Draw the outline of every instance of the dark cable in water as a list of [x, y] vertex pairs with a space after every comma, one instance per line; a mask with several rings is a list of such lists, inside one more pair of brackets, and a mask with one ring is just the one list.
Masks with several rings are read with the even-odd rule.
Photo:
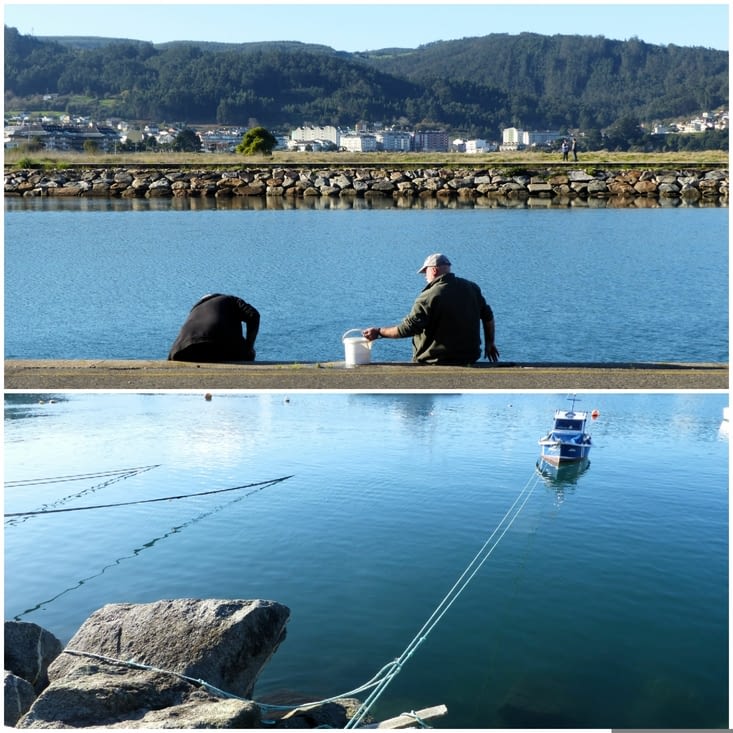
[[126, 561], [139, 557], [142, 552], [147, 551], [155, 547], [162, 541], [180, 533], [184, 530], [249, 497], [280, 481], [284, 481], [288, 476], [264, 484], [240, 496], [229, 497], [229, 500], [214, 507], [208, 507], [205, 511], [190, 519], [171, 528], [163, 534], [146, 541], [136, 547], [128, 554], [115, 559], [105, 565], [98, 571], [79, 580], [73, 585], [64, 589], [52, 597], [38, 603], [15, 616], [14, 620], [19, 621], [25, 616], [43, 609], [63, 596], [81, 588], [89, 582]]
[[[40, 513], [46, 513], [53, 508], [67, 503], [71, 501], [96, 492], [113, 484], [139, 475], [143, 473], [159, 467], [160, 463], [153, 465], [82, 474], [11, 481], [5, 483], [6, 487], [18, 488], [72, 482], [93, 479], [104, 479], [100, 483], [73, 494], [58, 499], [52, 502], [43, 504], [36, 511]], [[33, 514], [27, 513], [22, 517], [12, 517], [7, 525], [29, 520]]]
[[9, 481], [5, 481], [5, 486], [13, 487], [39, 485], [74, 481], [108, 477], [121, 476], [143, 472], [160, 466], [160, 463], [148, 466], [136, 467], [84, 474], [70, 475], [65, 475], [54, 477]]
[[109, 504], [80, 507], [72, 507], [60, 509], [44, 510], [25, 512], [8, 513], [4, 515], [5, 518], [43, 514], [57, 513], [116, 507], [159, 502], [202, 496], [217, 494], [256, 487], [251, 493], [254, 493], [267, 487], [286, 480], [292, 477], [292, 475], [282, 477], [266, 481], [258, 482], [227, 488], [194, 493], [125, 502]]

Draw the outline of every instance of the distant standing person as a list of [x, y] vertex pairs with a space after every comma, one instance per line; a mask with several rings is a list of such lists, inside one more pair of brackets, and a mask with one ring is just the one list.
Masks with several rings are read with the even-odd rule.
[[[207, 362], [254, 361], [256, 355], [254, 347], [260, 324], [260, 313], [252, 306], [237, 296], [220, 294], [209, 294], [201, 298], [191, 309], [168, 355], [168, 360]], [[242, 323], [246, 323], [246, 338], [242, 332]]]
[[443, 253], [429, 255], [417, 273], [425, 275], [427, 283], [414, 302], [411, 312], [398, 325], [386, 327], [371, 327], [364, 330], [363, 335], [370, 341], [380, 338], [397, 338], [412, 337], [413, 351], [413, 362], [448, 365], [466, 365], [475, 363], [481, 356], [481, 332], [483, 327], [484, 345], [484, 356], [492, 362], [498, 361], [499, 353], [495, 345], [495, 329], [494, 316], [478, 285], [466, 279], [460, 278], [451, 272], [451, 262]]
[[573, 137], [571, 143], [571, 150], [573, 155], [574, 161], [578, 161], [577, 154], [577, 141], [575, 137]]
[[569, 159], [568, 158], [569, 145], [566, 139], [563, 139], [561, 146], [562, 155], [562, 159], [565, 161]]

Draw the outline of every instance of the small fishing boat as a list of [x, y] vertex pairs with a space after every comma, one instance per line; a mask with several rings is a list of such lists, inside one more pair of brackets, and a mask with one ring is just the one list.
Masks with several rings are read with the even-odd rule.
[[538, 441], [541, 451], [541, 457], [545, 462], [556, 465], [580, 461], [588, 458], [591, 446], [591, 435], [585, 430], [590, 413], [575, 410], [575, 403], [580, 400], [574, 395], [568, 398], [571, 402], [571, 406], [569, 410], [556, 409], [552, 430]]

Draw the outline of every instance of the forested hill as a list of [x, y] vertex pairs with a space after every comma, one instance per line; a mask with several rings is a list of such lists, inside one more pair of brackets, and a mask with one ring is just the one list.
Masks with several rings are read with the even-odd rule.
[[388, 54], [377, 52], [367, 58], [376, 69], [425, 85], [432, 84], [437, 76], [452, 83], [473, 84], [485, 88], [495, 87], [509, 97], [511, 117], [539, 126], [604, 127], [622, 115], [636, 116], [642, 121], [661, 120], [728, 105], [728, 53], [699, 47], [657, 46], [637, 40], [615, 41], [600, 36], [544, 35], [524, 33], [518, 35], [499, 34], [430, 44], [413, 51]]
[[728, 105], [728, 52], [696, 47], [656, 46], [638, 40], [612, 41], [599, 36], [500, 34], [431, 43], [414, 49], [384, 49], [354, 55], [318, 45], [289, 42], [235, 44], [180, 42], [159, 45], [127, 39], [35, 38], [5, 26], [5, 107], [31, 107], [34, 96], [59, 95], [43, 106], [55, 104], [68, 112], [146, 120], [247, 125], [252, 120], [276, 130], [307, 124], [349, 126], [360, 120], [412, 126], [440, 126], [464, 134], [497, 139], [502, 127], [601, 129], [626, 116], [645, 122], [677, 118]]

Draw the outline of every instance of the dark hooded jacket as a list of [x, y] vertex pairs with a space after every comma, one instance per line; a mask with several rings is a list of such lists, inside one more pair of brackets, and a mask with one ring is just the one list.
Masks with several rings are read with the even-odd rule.
[[[167, 360], [212, 362], [227, 361], [251, 361], [255, 358], [254, 345], [259, 328], [260, 314], [252, 305], [233, 295], [211, 294], [203, 297], [193, 306], [170, 350]], [[242, 333], [242, 322], [247, 325], [246, 338]]]

